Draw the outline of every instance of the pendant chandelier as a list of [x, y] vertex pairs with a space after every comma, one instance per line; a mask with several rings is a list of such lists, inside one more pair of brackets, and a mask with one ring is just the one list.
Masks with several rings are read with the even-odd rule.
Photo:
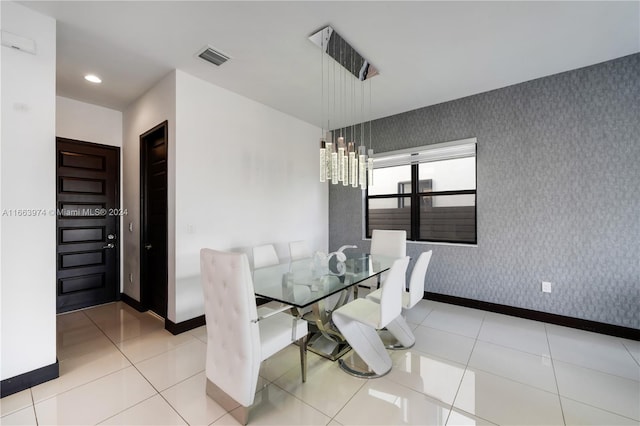
[[[373, 173], [373, 150], [371, 146], [371, 118], [368, 122], [368, 134], [369, 150], [365, 142], [365, 82], [368, 82], [368, 97], [369, 117], [371, 113], [371, 78], [378, 74], [377, 70], [342, 38], [332, 27], [328, 26], [308, 37], [311, 41], [321, 48], [321, 132], [319, 160], [320, 166], [319, 182], [330, 182], [335, 185], [349, 186], [366, 190], [368, 185], [372, 185]], [[332, 122], [359, 123], [359, 124], [343, 125], [332, 130]], [[324, 125], [326, 121], [326, 134]]]

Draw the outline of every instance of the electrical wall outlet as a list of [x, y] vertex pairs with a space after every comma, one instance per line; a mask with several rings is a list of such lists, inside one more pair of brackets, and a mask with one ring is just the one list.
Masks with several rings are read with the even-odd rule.
[[542, 292], [547, 293], [551, 293], [552, 291], [552, 283], [550, 282], [543, 281], [542, 284]]

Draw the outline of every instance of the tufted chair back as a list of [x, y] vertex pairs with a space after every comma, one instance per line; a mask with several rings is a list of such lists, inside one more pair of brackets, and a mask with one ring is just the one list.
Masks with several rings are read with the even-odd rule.
[[204, 295], [207, 341], [206, 377], [243, 406], [250, 406], [254, 401], [261, 358], [260, 334], [257, 322], [257, 312], [250, 268], [246, 254], [222, 252], [209, 249], [201, 249], [200, 255], [201, 265], [201, 277]]
[[292, 261], [302, 259], [307, 259], [312, 257], [312, 253], [306, 241], [302, 240], [303, 241], [294, 241], [289, 243], [290, 254], [290, 258]]
[[257, 269], [265, 267], [279, 264], [279, 259], [276, 252], [275, 248], [271, 243], [266, 245], [253, 247], [253, 261], [254, 269]]

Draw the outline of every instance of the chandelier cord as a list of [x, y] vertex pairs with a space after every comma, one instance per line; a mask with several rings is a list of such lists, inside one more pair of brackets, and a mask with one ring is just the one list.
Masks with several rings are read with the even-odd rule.
[[324, 135], [324, 128], [323, 130], [324, 122], [324, 33], [322, 33], [321, 36], [321, 75], [321, 98], [320, 113], [321, 121], [320, 119], [321, 129], [321, 137], [325, 136]]
[[372, 99], [371, 95], [372, 91], [371, 86], [372, 84], [370, 78], [369, 80], [369, 148], [371, 151], [372, 147]]

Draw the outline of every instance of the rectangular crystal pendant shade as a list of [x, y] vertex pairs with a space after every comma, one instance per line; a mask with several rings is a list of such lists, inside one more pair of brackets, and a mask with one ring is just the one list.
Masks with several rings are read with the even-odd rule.
[[368, 152], [368, 163], [367, 168], [368, 180], [368, 184], [369, 186], [373, 185], [373, 149], [369, 149]]
[[338, 143], [337, 150], [337, 154], [338, 178], [338, 182], [342, 182], [343, 178], [343, 166], [342, 157], [344, 153], [343, 147], [342, 149]]
[[331, 176], [332, 184], [338, 184], [339, 180], [338, 158], [338, 154], [335, 150], [331, 152]]
[[320, 141], [319, 165], [320, 173], [320, 182], [325, 182], [326, 180], [327, 174], [327, 170], [326, 147], [326, 142], [323, 137]]
[[[355, 142], [344, 143], [344, 138], [340, 137], [335, 145], [321, 137], [320, 146], [320, 156], [319, 160], [320, 166], [320, 182], [330, 181], [334, 184], [342, 182], [344, 187], [350, 185], [354, 188], [360, 186], [362, 190], [366, 190], [373, 182], [373, 149], [367, 150], [364, 145], [358, 146], [356, 153]], [[330, 140], [330, 136], [326, 139]]]
[[367, 187], [367, 166], [365, 146], [360, 145], [359, 148], [359, 154], [358, 163], [359, 169], [358, 178], [360, 183], [361, 189], [365, 190]]

